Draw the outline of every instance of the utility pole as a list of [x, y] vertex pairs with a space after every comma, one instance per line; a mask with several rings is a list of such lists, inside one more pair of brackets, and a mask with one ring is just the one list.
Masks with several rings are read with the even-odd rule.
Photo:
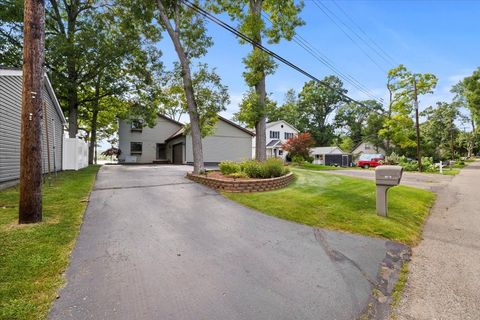
[[42, 221], [42, 163], [41, 130], [44, 78], [43, 66], [44, 62], [45, 16], [45, 0], [24, 0], [24, 32], [23, 55], [23, 87], [22, 91], [21, 138], [20, 183], [19, 212], [19, 223], [33, 223]]
[[419, 116], [418, 96], [417, 87], [416, 76], [414, 73], [413, 77], [414, 95], [415, 119], [416, 117], [416, 135], [417, 153], [418, 169], [421, 173], [422, 171], [421, 151], [420, 149], [420, 137]]

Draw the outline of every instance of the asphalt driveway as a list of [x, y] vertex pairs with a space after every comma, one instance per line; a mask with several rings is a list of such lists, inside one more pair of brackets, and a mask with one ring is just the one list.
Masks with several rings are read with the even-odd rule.
[[368, 304], [372, 287], [377, 284], [379, 267], [392, 243], [383, 240], [317, 229], [285, 221], [253, 211], [226, 199], [215, 191], [186, 180], [184, 176], [191, 167], [167, 166], [105, 166], [101, 168], [70, 263], [66, 276], [66, 287], [62, 289], [50, 312], [50, 319], [223, 319], [352, 319], [358, 317]]

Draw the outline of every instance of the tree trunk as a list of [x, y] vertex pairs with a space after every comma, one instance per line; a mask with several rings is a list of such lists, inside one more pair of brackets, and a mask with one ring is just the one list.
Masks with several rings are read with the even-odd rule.
[[[202, 141], [199, 115], [197, 105], [195, 98], [189, 61], [180, 40], [180, 13], [177, 6], [175, 9], [175, 19], [176, 23], [175, 30], [170, 23], [166, 10], [161, 1], [162, 0], [157, 0], [157, 5], [160, 12], [160, 20], [166, 29], [173, 43], [181, 65], [183, 84], [187, 102], [187, 107], [190, 120], [190, 127], [192, 139], [192, 143], [194, 166], [193, 172], [197, 174], [204, 172], [204, 167]], [[175, 6], [179, 5], [177, 2]]]
[[24, 0], [24, 30], [23, 63], [22, 113], [20, 171], [19, 223], [33, 223], [42, 221], [42, 163], [41, 130], [44, 78], [43, 66], [44, 62], [45, 20], [45, 0]]
[[100, 75], [95, 86], [95, 92], [92, 109], [93, 107], [92, 114], [91, 125], [90, 140], [88, 156], [88, 162], [91, 166], [94, 162], [94, 157], [95, 149], [97, 138], [97, 122], [99, 110], [99, 99], [100, 101], [99, 94], [100, 94], [99, 89], [101, 79]]
[[422, 165], [420, 141], [421, 141], [420, 135], [419, 118], [419, 114], [418, 95], [417, 90], [416, 79], [413, 80], [414, 84], [414, 97], [415, 111], [415, 115], [416, 125], [415, 123], [416, 129], [416, 145], [417, 153], [418, 169], [421, 173], [423, 170]]
[[[390, 87], [390, 82], [387, 83], [387, 88], [389, 92], [389, 101], [388, 112], [387, 117], [388, 115], [388, 120], [391, 120], [392, 113], [393, 95], [392, 89]], [[390, 154], [391, 143], [391, 139], [390, 134], [391, 136], [390, 127], [388, 127], [386, 141], [385, 145], [386, 149], [387, 150], [385, 150], [387, 154]]]
[[[267, 159], [266, 150], [266, 112], [263, 112], [259, 120], [255, 123], [256, 137], [255, 136], [256, 141], [255, 156], [256, 160], [263, 161]], [[266, 95], [266, 77], [262, 69], [262, 77], [260, 81], [255, 86], [255, 91], [258, 96], [259, 102], [261, 106], [263, 111], [265, 111]], [[257, 0], [250, 3], [252, 13], [259, 19], [261, 19], [262, 7], [263, 0]], [[260, 30], [259, 28], [258, 31], [254, 36], [254, 40], [261, 45], [262, 41]], [[253, 50], [260, 50], [253, 45]]]

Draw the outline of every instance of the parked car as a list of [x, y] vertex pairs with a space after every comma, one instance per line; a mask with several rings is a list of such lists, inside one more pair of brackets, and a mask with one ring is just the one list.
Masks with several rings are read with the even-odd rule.
[[366, 169], [372, 167], [376, 167], [384, 164], [385, 158], [386, 157], [382, 154], [362, 154], [359, 158], [357, 162], [357, 167], [361, 167]]

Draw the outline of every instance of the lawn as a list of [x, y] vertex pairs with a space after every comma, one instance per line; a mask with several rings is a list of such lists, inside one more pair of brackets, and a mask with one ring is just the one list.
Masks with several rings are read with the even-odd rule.
[[316, 164], [306, 162], [300, 166], [304, 169], [320, 171], [341, 170], [350, 169], [352, 168], [348, 168], [331, 166]]
[[59, 173], [50, 186], [44, 185], [43, 192], [43, 222], [38, 224], [18, 225], [18, 188], [10, 188], [0, 192], [0, 319], [45, 319], [51, 304], [55, 298], [57, 290], [64, 282], [62, 274], [66, 269], [69, 257], [81, 224], [83, 215], [94, 180], [99, 167], [92, 166], [79, 171]]
[[222, 193], [227, 197], [244, 205], [280, 218], [308, 225], [372, 236], [381, 237], [412, 245], [419, 242], [423, 225], [433, 203], [435, 196], [432, 192], [404, 186], [392, 188], [389, 192], [389, 217], [385, 218], [378, 216], [375, 211], [375, 186], [373, 181], [351, 177], [294, 169], [297, 178], [289, 187], [274, 191], [258, 193]]

